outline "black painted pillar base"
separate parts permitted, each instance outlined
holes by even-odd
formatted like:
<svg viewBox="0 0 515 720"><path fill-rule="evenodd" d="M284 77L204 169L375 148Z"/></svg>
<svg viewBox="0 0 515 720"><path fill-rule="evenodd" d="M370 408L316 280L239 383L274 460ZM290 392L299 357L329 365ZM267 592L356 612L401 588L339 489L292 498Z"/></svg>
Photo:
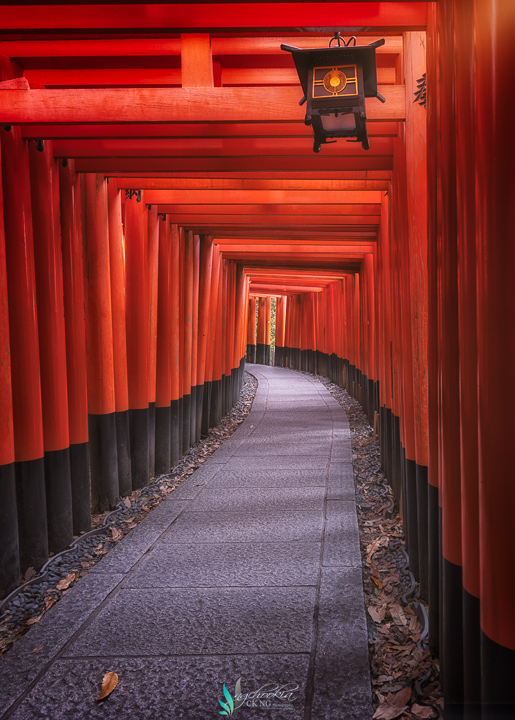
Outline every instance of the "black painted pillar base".
<svg viewBox="0 0 515 720"><path fill-rule="evenodd" d="M190 439L191 435L191 395L188 393L182 397L182 452L183 456L188 453L191 445Z"/></svg>
<svg viewBox="0 0 515 720"><path fill-rule="evenodd" d="M179 455L181 459L184 453L183 452L183 442L184 420L184 399L182 395L178 401L178 419L179 431L178 429L179 437Z"/></svg>
<svg viewBox="0 0 515 720"><path fill-rule="evenodd" d="M419 573L420 593L423 600L428 600L428 528L428 467L416 464L417 505L417 534L419 566Z"/></svg>
<svg viewBox="0 0 515 720"><path fill-rule="evenodd" d="M222 417L222 379L212 381L209 425L211 427L218 425Z"/></svg>
<svg viewBox="0 0 515 720"><path fill-rule="evenodd" d="M480 616L480 600L463 589L463 651L464 673L464 688L465 720L482 720L479 711L481 703L481 639Z"/></svg>
<svg viewBox="0 0 515 720"><path fill-rule="evenodd" d="M440 653L439 643L440 631L440 558L441 548L440 525L440 511L438 499L438 488L428 483L428 597L429 619L429 648L431 653L437 657Z"/></svg>
<svg viewBox="0 0 515 720"><path fill-rule="evenodd" d="M123 411L115 412L116 438L117 442L118 477L119 483L119 495L124 496L130 494L132 490L130 443L129 410Z"/></svg>
<svg viewBox="0 0 515 720"><path fill-rule="evenodd" d="M155 472L157 476L168 472L171 466L171 406L155 407Z"/></svg>
<svg viewBox="0 0 515 720"><path fill-rule="evenodd" d="M92 499L92 508L94 512L102 512L114 508L119 497L117 449L115 413L110 413L103 415L96 415L90 414L88 418L91 473Z"/></svg>
<svg viewBox="0 0 515 720"><path fill-rule="evenodd" d="M275 347L274 366L277 367L283 367L283 356L284 348L276 345Z"/></svg>
<svg viewBox="0 0 515 720"><path fill-rule="evenodd" d="M69 447L55 451L46 451L44 457L47 516L48 538L49 552L57 553L66 548L73 540L72 502Z"/></svg>
<svg viewBox="0 0 515 720"><path fill-rule="evenodd" d="M138 489L144 487L149 481L149 408L129 409L130 431L131 463L132 467L132 489Z"/></svg>
<svg viewBox="0 0 515 720"><path fill-rule="evenodd" d="M462 568L442 557L443 581L442 593L443 597L442 632L442 651L440 657L442 685L446 704L453 705L456 712L464 704L463 687L464 683L463 674L463 613L462 590Z"/></svg>
<svg viewBox="0 0 515 720"><path fill-rule="evenodd" d="M392 485L395 497L398 503L400 504L401 498L401 453L400 430L400 421L398 417L392 413L392 471L390 481Z"/></svg>
<svg viewBox="0 0 515 720"><path fill-rule="evenodd" d="M170 424L170 431L171 435L170 444L170 468L175 467L180 461L182 456L181 447L181 416L180 409L181 401L178 399L171 401L170 412L171 419Z"/></svg>
<svg viewBox="0 0 515 720"><path fill-rule="evenodd" d="M211 413L212 381L206 381L203 386L202 407L201 433L201 437L203 438L207 437L209 433Z"/></svg>
<svg viewBox="0 0 515 720"><path fill-rule="evenodd" d="M202 432L203 409L204 395L204 384L197 386L196 391L196 419L195 438L195 442L199 442L201 438Z"/></svg>
<svg viewBox="0 0 515 720"><path fill-rule="evenodd" d="M154 477L155 475L155 402L149 403L148 414L149 419L148 424L148 437L149 459L149 478Z"/></svg>
<svg viewBox="0 0 515 720"><path fill-rule="evenodd" d="M82 532L88 532L91 528L91 495L90 472L89 443L70 444L70 460L72 503L73 534L78 535Z"/></svg>
<svg viewBox="0 0 515 720"><path fill-rule="evenodd" d="M14 462L0 466L0 599L6 596L18 583L20 576L20 558L18 534L17 504L16 499L15 468Z"/></svg>
<svg viewBox="0 0 515 720"><path fill-rule="evenodd" d="M194 445L196 441L196 424L197 402L197 386L192 386L190 390L190 447Z"/></svg>
<svg viewBox="0 0 515 720"><path fill-rule="evenodd" d="M515 716L515 699L513 685L513 680L515 676L515 650L503 646L490 639L485 633L481 631L482 696L482 720L513 720Z"/></svg>
<svg viewBox="0 0 515 720"><path fill-rule="evenodd" d="M48 559L48 542L45 479L44 472L44 460L41 458L36 460L15 462L16 499L17 503L20 558L20 569L23 574L27 568L33 567L38 571Z"/></svg>
<svg viewBox="0 0 515 720"><path fill-rule="evenodd" d="M263 364L263 365L267 364L266 359L266 347L269 351L269 346L265 344L257 343L256 346L256 363L259 364Z"/></svg>
<svg viewBox="0 0 515 720"><path fill-rule="evenodd" d="M254 344L247 344L246 358L249 363L255 363L256 361L256 345Z"/></svg>
<svg viewBox="0 0 515 720"><path fill-rule="evenodd" d="M405 457L404 462L404 470L406 489L405 524L408 528L408 536L407 549L410 560L410 569L418 582L420 578L418 536L418 516L417 493L416 462Z"/></svg>

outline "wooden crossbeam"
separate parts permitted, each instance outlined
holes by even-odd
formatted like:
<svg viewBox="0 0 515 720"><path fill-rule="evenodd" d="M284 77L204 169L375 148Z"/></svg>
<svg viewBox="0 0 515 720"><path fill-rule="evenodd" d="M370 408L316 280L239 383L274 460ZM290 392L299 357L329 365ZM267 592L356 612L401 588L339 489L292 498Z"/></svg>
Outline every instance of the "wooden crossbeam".
<svg viewBox="0 0 515 720"><path fill-rule="evenodd" d="M235 138L214 139L210 138L154 139L124 139L54 140L53 147L55 157L82 158L111 158L115 157L172 158L244 157L289 156L313 156L312 144L308 138L278 138L268 137L251 139ZM368 151L363 149L360 143L343 141L332 144L326 148L328 155L346 157L378 157L393 156L393 142L391 138L376 138Z"/></svg>
<svg viewBox="0 0 515 720"><path fill-rule="evenodd" d="M372 204L381 204L382 193L375 191L304 190L236 190L226 191L222 189L206 189L198 192L192 192L188 190L148 190L145 195L146 202L150 204L176 203L186 205L214 204L218 205L257 204L329 204L334 203L339 205Z"/></svg>
<svg viewBox="0 0 515 720"><path fill-rule="evenodd" d="M298 104L301 90L295 87L253 88L196 88L60 89L0 90L0 113L3 124L84 123L146 124L153 122L292 122L303 120L305 112ZM368 120L396 122L405 120L405 89L403 85L379 85L379 91L386 99L385 105L375 98L368 99L366 103Z"/></svg>
<svg viewBox="0 0 515 720"><path fill-rule="evenodd" d="M0 54L15 58L126 57L181 56L181 38L162 38L158 37L140 38L107 38L50 39L46 40L21 39L0 41ZM328 33L307 32L302 35L238 37L211 37L212 55L238 56L243 55L277 55L284 58L284 52L279 48L282 43L289 44L300 48L321 47L327 45ZM385 44L376 50L377 56L401 54L403 47L402 35L385 36ZM368 36L359 43L366 44L377 40L380 36Z"/></svg>
<svg viewBox="0 0 515 720"><path fill-rule="evenodd" d="M299 121L294 123L196 123L192 124L166 123L126 125L111 124L107 125L84 125L80 124L68 125L61 124L25 125L22 129L22 136L28 139L60 139L101 138L105 139L176 138L265 138L269 137L280 138L312 138L312 129ZM369 138L380 137L396 137L400 125L396 122L377 122L369 122L367 129Z"/></svg>
<svg viewBox="0 0 515 720"><path fill-rule="evenodd" d="M226 29L255 28L273 28L293 30L300 27L311 28L334 28L338 30L367 27L403 30L425 29L427 22L426 4L421 2L358 2L296 3L294 13L289 2L277 3L241 3L211 4L203 3L129 4L74 4L30 6L30 12L22 5L11 5L2 7L2 26L4 30L24 31L31 30L87 30L128 29L163 31L210 31Z"/></svg>

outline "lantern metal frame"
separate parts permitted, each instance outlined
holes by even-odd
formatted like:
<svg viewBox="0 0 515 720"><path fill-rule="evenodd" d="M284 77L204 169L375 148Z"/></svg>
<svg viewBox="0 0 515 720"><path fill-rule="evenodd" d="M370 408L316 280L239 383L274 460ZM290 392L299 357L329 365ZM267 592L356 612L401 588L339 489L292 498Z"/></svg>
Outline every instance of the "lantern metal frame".
<svg viewBox="0 0 515 720"><path fill-rule="evenodd" d="M382 102L386 102L385 98L377 91L376 48L384 45L385 40L381 39L364 46L356 46L356 36L351 37L346 43L339 32L335 32L329 43L329 48L303 49L281 43L281 49L292 53L293 58L304 94L299 104L306 104L305 124L313 127L314 137L313 151L319 152L322 144L337 142L331 138L355 138L354 142L360 142L365 150L370 149L367 133L365 98L376 97ZM338 47L330 47L334 41L338 43Z"/></svg>

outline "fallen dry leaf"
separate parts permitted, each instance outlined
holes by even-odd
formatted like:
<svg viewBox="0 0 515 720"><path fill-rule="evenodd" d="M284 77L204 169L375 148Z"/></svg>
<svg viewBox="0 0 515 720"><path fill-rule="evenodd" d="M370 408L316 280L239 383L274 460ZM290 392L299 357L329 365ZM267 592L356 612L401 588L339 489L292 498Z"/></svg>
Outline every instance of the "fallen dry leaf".
<svg viewBox="0 0 515 720"><path fill-rule="evenodd" d="M73 573L68 573L66 577L59 581L59 582L56 586L57 591L58 590L64 590L69 587L69 586L76 578L76 573L72 572Z"/></svg>
<svg viewBox="0 0 515 720"><path fill-rule="evenodd" d="M101 691L100 695L95 699L98 701L103 699L110 695L117 685L118 683L118 675L113 672L109 672L104 675L102 682Z"/></svg>
<svg viewBox="0 0 515 720"><path fill-rule="evenodd" d="M398 707L406 705L409 701L411 697L411 687L408 686L403 688L398 692L394 694L389 693L386 699L386 703L393 705Z"/></svg>
<svg viewBox="0 0 515 720"><path fill-rule="evenodd" d="M43 613L35 617L29 619L26 623L27 626L30 626L38 622L43 617Z"/></svg>
<svg viewBox="0 0 515 720"><path fill-rule="evenodd" d="M40 645L38 646L32 650L32 653L35 653L40 651L44 646L45 645Z"/></svg>
<svg viewBox="0 0 515 720"><path fill-rule="evenodd" d="M394 720L400 716L407 708L407 706L401 707L394 706L384 703L379 706L373 716L373 720Z"/></svg>
<svg viewBox="0 0 515 720"><path fill-rule="evenodd" d="M129 498L127 497L125 497L123 501L124 505L129 509L131 509L131 502Z"/></svg>
<svg viewBox="0 0 515 720"><path fill-rule="evenodd" d="M417 718L421 720L431 720L436 717L435 714L435 709L429 706L422 706L415 703L410 709L411 713Z"/></svg>
<svg viewBox="0 0 515 720"><path fill-rule="evenodd" d="M398 625L403 626L407 625L407 619L405 615L403 610L400 605L394 603L390 605L389 610L393 620Z"/></svg>
<svg viewBox="0 0 515 720"><path fill-rule="evenodd" d="M111 529L112 540L117 541L123 537L123 533L117 528L113 527Z"/></svg>
<svg viewBox="0 0 515 720"><path fill-rule="evenodd" d="M368 609L370 615L374 622L379 623L383 621L385 616L386 607L384 606L377 607L369 606Z"/></svg>
<svg viewBox="0 0 515 720"><path fill-rule="evenodd" d="M24 575L24 580L27 581L31 579L37 574L35 568L33 567L29 567L26 571Z"/></svg>

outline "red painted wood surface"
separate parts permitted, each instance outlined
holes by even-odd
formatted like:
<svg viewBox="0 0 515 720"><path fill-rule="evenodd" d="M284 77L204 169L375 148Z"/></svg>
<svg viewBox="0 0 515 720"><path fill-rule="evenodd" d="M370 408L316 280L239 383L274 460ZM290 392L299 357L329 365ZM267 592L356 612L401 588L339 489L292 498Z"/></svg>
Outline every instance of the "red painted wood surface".
<svg viewBox="0 0 515 720"><path fill-rule="evenodd" d="M153 204L148 210L148 283L149 297L148 301L149 305L149 341L148 350L149 354L148 377L148 397L150 404L156 401L156 368L157 344L158 300L158 279L159 257L159 240L160 236L159 227L159 220L157 216L157 207Z"/></svg>
<svg viewBox="0 0 515 720"><path fill-rule="evenodd" d="M9 331L8 296L5 244L3 201L1 162L1 144L0 147L0 356L3 360L0 364L0 465L6 465L14 462L14 435L11 377L11 361Z"/></svg>
<svg viewBox="0 0 515 720"><path fill-rule="evenodd" d="M148 263L148 213L143 192L140 203L136 197L125 201L125 246L126 268L127 365L128 373L129 405L130 409L147 409L149 402L149 352L150 330Z"/></svg>
<svg viewBox="0 0 515 720"><path fill-rule="evenodd" d="M88 441L88 413L86 345L84 302L83 241L81 223L81 196L79 176L75 173L73 160L65 167L59 165L59 174L62 252L63 260L63 288L66 335L66 356L68 391L68 407L70 444L81 444Z"/></svg>
<svg viewBox="0 0 515 720"><path fill-rule="evenodd" d="M107 197L107 184L103 175L87 174L82 178L82 233L85 246L85 261L84 268L85 284L87 365L88 385L88 409L90 414L107 414L115 411L114 363L109 248Z"/></svg>
<svg viewBox="0 0 515 720"><path fill-rule="evenodd" d="M45 144L44 152L38 152L33 146L29 151L33 226L36 239L34 250L37 302L43 423L45 451L63 450L69 446L68 392L67 383L66 350L60 217L59 200L59 170L54 159L50 140Z"/></svg>
<svg viewBox="0 0 515 720"><path fill-rule="evenodd" d="M127 411L129 407L127 368L127 357L125 279L125 255L120 192L116 186L110 183L108 187L108 207L109 229L110 264L111 294L113 330L113 358L115 369L115 399L116 411L121 412Z"/></svg>
<svg viewBox="0 0 515 720"><path fill-rule="evenodd" d="M172 399L172 365L174 341L174 317L172 295L172 234L170 220L166 217L159 220L159 244L157 330L156 361L156 407L169 407Z"/></svg>

